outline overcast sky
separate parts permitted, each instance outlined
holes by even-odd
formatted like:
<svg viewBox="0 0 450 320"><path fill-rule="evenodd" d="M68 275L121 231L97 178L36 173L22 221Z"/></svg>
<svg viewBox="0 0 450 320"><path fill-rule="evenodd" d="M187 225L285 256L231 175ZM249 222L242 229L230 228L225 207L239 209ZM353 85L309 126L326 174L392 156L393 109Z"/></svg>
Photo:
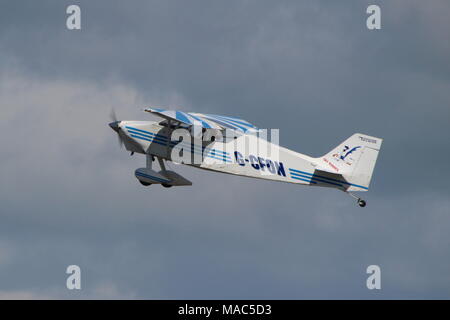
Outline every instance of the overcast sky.
<svg viewBox="0 0 450 320"><path fill-rule="evenodd" d="M15 1L3 1L0 12L0 298L140 298L148 299L203 298L321 298L450 298L450 171L449 167L450 109L450 3L445 0L421 1L194 1L50 1ZM261 128L280 128L280 145L313 156L320 156L357 131L384 139L369 193L363 194L368 204L363 210L343 192L223 175L175 165L170 166L192 181L194 186L166 189L159 186L141 187L132 173L146 162L141 154L132 157L117 145L117 136L108 126L111 107L123 120L145 120L151 118L140 110L147 105L165 105L184 110L242 117ZM82 291L67 291L65 268L73 263L82 267ZM367 5L378 4L382 12L382 30L370 31L366 28ZM81 8L81 31L70 31L66 27L66 6L77 3ZM373 264L381 266L382 290L366 289L366 267Z"/></svg>

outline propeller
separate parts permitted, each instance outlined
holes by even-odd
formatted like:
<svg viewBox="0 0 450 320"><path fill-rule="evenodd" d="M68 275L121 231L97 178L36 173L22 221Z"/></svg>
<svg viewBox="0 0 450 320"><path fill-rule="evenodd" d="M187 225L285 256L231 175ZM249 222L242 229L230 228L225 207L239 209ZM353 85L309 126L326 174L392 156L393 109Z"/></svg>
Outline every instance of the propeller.
<svg viewBox="0 0 450 320"><path fill-rule="evenodd" d="M114 108L112 108L110 113L110 117L112 121L109 125L117 134L118 136L118 142L120 147L124 146L123 145L123 142L119 132L120 130L120 125L119 127L120 121L117 120L117 117Z"/></svg>
<svg viewBox="0 0 450 320"><path fill-rule="evenodd" d="M117 122L118 121L117 118L116 113L114 108L111 108L110 115L110 117L113 122Z"/></svg>

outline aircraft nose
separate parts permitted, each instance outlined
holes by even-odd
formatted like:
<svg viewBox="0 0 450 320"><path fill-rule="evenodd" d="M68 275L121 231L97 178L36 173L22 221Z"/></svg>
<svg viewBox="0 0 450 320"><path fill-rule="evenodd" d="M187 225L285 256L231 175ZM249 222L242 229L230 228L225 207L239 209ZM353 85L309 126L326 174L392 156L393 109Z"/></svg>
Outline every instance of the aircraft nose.
<svg viewBox="0 0 450 320"><path fill-rule="evenodd" d="M109 125L114 131L118 132L120 127L119 128L120 121L116 121L109 123Z"/></svg>

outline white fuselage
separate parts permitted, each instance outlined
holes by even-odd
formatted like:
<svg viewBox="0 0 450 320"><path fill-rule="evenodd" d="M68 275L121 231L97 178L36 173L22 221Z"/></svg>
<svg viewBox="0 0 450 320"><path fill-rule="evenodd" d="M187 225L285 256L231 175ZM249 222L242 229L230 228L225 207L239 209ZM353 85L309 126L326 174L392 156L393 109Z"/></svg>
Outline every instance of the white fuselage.
<svg viewBox="0 0 450 320"><path fill-rule="evenodd" d="M188 152L193 160L198 160L191 162L187 161L182 163L204 169L242 176L307 185L339 188L343 187L329 179L323 181L319 178L311 179L316 168L316 159L284 148L251 134L239 134L234 137L229 137L220 141L209 142L203 142L199 139L193 140L191 144L185 140L181 142L173 137L174 130L151 121L121 121L119 125L121 137L129 151L151 155L175 162L173 152L182 148L184 152Z"/></svg>

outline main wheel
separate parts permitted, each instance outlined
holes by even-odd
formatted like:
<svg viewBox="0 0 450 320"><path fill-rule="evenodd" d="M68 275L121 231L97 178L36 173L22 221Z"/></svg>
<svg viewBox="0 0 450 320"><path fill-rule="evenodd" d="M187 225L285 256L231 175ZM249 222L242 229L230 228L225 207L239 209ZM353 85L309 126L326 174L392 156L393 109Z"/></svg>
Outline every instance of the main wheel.
<svg viewBox="0 0 450 320"><path fill-rule="evenodd" d="M169 188L173 186L168 184L162 183L162 186L166 188Z"/></svg>
<svg viewBox="0 0 450 320"><path fill-rule="evenodd" d="M363 199L358 199L358 205L361 207L365 207L366 205L366 201L362 200Z"/></svg>
<svg viewBox="0 0 450 320"><path fill-rule="evenodd" d="M139 180L139 182L144 186L148 186L152 184L150 183L149 183Z"/></svg>

